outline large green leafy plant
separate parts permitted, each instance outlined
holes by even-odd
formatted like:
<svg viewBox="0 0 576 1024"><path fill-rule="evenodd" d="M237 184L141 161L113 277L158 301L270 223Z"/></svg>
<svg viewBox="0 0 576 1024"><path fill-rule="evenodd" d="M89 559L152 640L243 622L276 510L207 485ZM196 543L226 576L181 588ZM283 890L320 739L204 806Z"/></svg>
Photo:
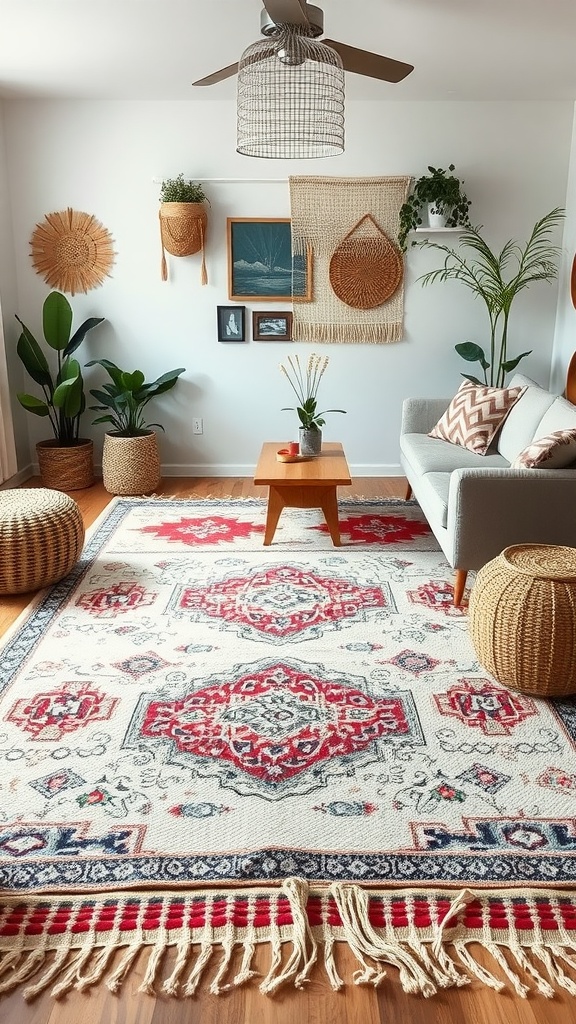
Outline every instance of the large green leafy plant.
<svg viewBox="0 0 576 1024"><path fill-rule="evenodd" d="M319 431L325 423L324 414L333 412L346 413L343 409L330 409L322 411L317 411L317 395L320 382L329 362L329 356L322 357L312 353L309 358L306 369L306 374L302 369L298 355L288 357L288 368L281 364L280 369L287 378L298 400L298 407L283 407L283 411L296 411L302 428Z"/></svg>
<svg viewBox="0 0 576 1024"><path fill-rule="evenodd" d="M42 388L44 399L22 392L17 393L18 400L25 409L37 416L49 418L55 439L63 446L73 446L78 442L80 419L86 406L83 378L79 362L72 356L88 332L103 321L104 317L91 317L84 321L71 337L73 313L70 304L64 295L58 292L50 292L43 305L43 331L46 344L56 353L56 368L52 369L39 343L17 314L16 318L23 329L17 344L17 352L28 374Z"/></svg>
<svg viewBox="0 0 576 1024"><path fill-rule="evenodd" d="M144 417L144 409L151 399L172 389L175 385L179 376L186 371L184 367L167 372L151 383L146 383L144 374L139 369L129 372L123 371L109 359L91 360L86 366L101 365L107 372L112 382L102 385L102 390L91 389L90 393L101 405L91 406L92 410L104 412L104 415L95 419L93 424L106 423L111 424L116 434L123 437L144 436L156 427L164 431L163 425L157 423L146 424Z"/></svg>
<svg viewBox="0 0 576 1024"><path fill-rule="evenodd" d="M443 266L420 277L420 282L425 285L438 281L458 280L485 303L490 323L490 345L488 354L476 342L468 341L455 345L456 352L467 362L478 362L483 372L483 381L470 374L461 374L473 383L499 387L504 385L506 375L517 367L521 360L531 353L531 349L510 359L508 352L508 334L511 306L516 296L531 284L538 281L552 281L557 275L561 247L551 242L551 235L565 216L562 208L555 208L537 222L524 246L510 238L499 253L493 253L477 228L470 228L461 235L458 250L427 240L419 241L418 246L435 249L445 254ZM466 250L473 254L467 257Z"/></svg>

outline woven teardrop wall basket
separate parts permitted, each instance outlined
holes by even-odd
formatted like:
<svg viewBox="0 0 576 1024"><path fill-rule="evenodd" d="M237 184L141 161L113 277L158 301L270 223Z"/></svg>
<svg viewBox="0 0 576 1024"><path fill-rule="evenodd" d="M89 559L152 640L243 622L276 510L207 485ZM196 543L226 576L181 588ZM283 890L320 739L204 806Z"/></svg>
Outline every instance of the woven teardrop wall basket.
<svg viewBox="0 0 576 1024"><path fill-rule="evenodd" d="M162 280L167 280L167 267L164 249L172 255L180 257L192 255L200 251L202 252L202 267L201 278L203 284L207 283L207 279L204 255L207 221L207 213L203 203L193 203L169 202L160 204L159 214L162 248Z"/></svg>
<svg viewBox="0 0 576 1024"><path fill-rule="evenodd" d="M337 297L349 306L358 309L373 309L383 304L395 293L403 278L404 266L402 255L370 214L365 214L344 238L331 257L329 269L329 277L332 288ZM354 235L365 221L370 221L379 234L373 235Z"/></svg>

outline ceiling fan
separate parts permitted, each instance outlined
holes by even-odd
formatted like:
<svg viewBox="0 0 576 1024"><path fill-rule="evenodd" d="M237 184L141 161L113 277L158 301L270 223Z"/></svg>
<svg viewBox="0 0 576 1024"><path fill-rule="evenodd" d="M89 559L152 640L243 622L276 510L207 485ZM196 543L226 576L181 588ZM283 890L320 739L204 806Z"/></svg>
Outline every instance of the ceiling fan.
<svg viewBox="0 0 576 1024"><path fill-rule="evenodd" d="M324 15L320 8L303 0L262 0L264 9L261 14L260 25L261 34L273 41L277 39L279 46L276 56L287 64L298 64L298 56L282 49L285 28L289 27L299 35L312 40L322 36L324 29ZM412 65L358 48L330 39L322 39L322 45L328 47L339 55L344 70L393 83L401 82L413 69ZM208 86L219 82L230 77L238 72L239 64L234 63L192 83L195 86Z"/></svg>

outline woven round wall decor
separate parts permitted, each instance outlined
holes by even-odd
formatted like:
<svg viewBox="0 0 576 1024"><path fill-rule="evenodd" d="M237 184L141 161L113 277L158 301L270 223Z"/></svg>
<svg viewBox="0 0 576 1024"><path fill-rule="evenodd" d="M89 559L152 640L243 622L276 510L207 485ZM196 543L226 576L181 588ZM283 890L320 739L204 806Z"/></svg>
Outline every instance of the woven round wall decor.
<svg viewBox="0 0 576 1024"><path fill-rule="evenodd" d="M92 214L67 208L66 210L47 214L44 221L36 226L30 241L32 262L35 270L52 287L64 292L69 292L72 296L81 291L85 293L102 284L105 277L109 276L114 260L113 240L108 231Z"/></svg>
<svg viewBox="0 0 576 1024"><path fill-rule="evenodd" d="M385 234L371 215L367 214L358 222L337 247L330 260L329 277L332 288L338 298L352 308L363 309L371 309L380 306L393 296L403 279L404 265L402 255ZM363 236L352 237L362 223L369 219L380 233L375 236Z"/></svg>

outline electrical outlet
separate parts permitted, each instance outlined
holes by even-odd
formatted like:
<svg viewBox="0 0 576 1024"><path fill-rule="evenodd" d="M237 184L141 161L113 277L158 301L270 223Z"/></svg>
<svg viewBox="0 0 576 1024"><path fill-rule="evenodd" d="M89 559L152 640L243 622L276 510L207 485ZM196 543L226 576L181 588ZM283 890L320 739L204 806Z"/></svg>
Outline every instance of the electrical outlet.
<svg viewBox="0 0 576 1024"><path fill-rule="evenodd" d="M192 421L192 426L193 434L199 435L203 433L203 419L198 417L194 417Z"/></svg>

